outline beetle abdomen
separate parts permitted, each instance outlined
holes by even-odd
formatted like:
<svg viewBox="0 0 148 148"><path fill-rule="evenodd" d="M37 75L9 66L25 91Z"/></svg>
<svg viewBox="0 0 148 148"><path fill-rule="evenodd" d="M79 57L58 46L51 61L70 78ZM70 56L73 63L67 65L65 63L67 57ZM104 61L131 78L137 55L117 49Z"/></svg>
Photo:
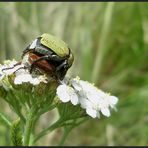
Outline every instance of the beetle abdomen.
<svg viewBox="0 0 148 148"><path fill-rule="evenodd" d="M51 75L52 75L54 70L55 70L55 66L54 65L50 63L45 60L40 60L42 61L37 62L35 66L37 68L38 68L46 73L50 74ZM32 63L40 58L41 57L33 53L29 53L29 59L28 60L31 66Z"/></svg>

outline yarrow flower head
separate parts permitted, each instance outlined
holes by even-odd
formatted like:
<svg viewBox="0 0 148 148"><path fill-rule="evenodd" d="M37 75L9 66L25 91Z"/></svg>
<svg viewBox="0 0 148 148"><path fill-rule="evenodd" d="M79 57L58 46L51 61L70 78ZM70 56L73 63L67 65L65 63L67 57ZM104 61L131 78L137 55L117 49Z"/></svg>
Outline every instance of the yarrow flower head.
<svg viewBox="0 0 148 148"><path fill-rule="evenodd" d="M60 96L60 100L63 102L65 102L72 101L70 102L74 105L77 105L79 100L78 101L78 96L75 92L74 88L71 87L65 84L60 85L57 89L57 95Z"/></svg>
<svg viewBox="0 0 148 148"><path fill-rule="evenodd" d="M46 98L48 97L43 94L48 94L49 93L53 95L57 95L61 103L66 103L71 102L72 105L76 106L80 106L83 111L85 111L85 113L93 118L100 118L100 113L105 116L107 117L111 116L110 109L116 109L116 105L118 101L118 98L107 93L99 89L93 84L90 83L86 81L80 80L80 78L79 77L73 78L69 78L65 77L59 84L59 81L55 83L49 82L49 81L48 77L44 74L34 75L35 74L30 74L29 70L25 67L25 60L28 60L27 57L24 57L24 62L23 61L20 65L17 61L13 60L12 61L8 60L4 62L4 65L0 65L0 86L1 86L7 91L9 91L9 89L12 89L19 93L16 88L20 88L22 85L22 90L26 91L27 94L32 93L32 98L31 100L33 104L34 95L35 97L36 95L33 93L40 94ZM50 88L48 88L48 85L50 85ZM24 99L23 95L21 99ZM38 100L42 101L42 98ZM30 95L27 96L30 97ZM46 101L47 102L48 98Z"/></svg>
<svg viewBox="0 0 148 148"><path fill-rule="evenodd" d="M39 73L33 72L35 73L30 73L28 68L26 68L25 61L18 62L15 60L6 60L3 65L0 65L0 94L3 99L12 104L13 108L19 108L15 105L19 105L21 106L27 103L27 105L31 107L31 104L37 103L39 100L41 105L41 103L44 103L45 105L49 102L51 103L53 99L56 94L56 89L58 85L58 82L54 79L48 78L46 74ZM28 57L24 57L23 61L24 60L28 60L29 59L24 59ZM14 103L15 98L17 103ZM29 100L29 101L27 100L28 98Z"/></svg>
<svg viewBox="0 0 148 148"><path fill-rule="evenodd" d="M80 80L79 76L75 78L70 80L69 84L65 84L63 80L57 89L57 94L59 98L62 102L66 102L71 101L72 104L75 105L80 104L81 107L86 110L86 113L93 118L100 117L100 112L105 116L109 117L110 115L110 108L116 109L115 106L117 104L118 100L118 98L109 94L110 93L106 93L96 87L92 84L86 81Z"/></svg>
<svg viewBox="0 0 148 148"><path fill-rule="evenodd" d="M26 70L24 67L24 64L23 63L18 65L16 65L17 63L18 62L14 60L12 61L8 60L4 62L4 65L0 65L0 80L1 80L6 76L8 76L15 73L15 75L14 84L18 85L19 84L26 83L24 82L29 82L30 84L37 85L41 82L47 83L47 77L44 75L39 75L39 76L34 78L29 72L27 68Z"/></svg>
<svg viewBox="0 0 148 148"><path fill-rule="evenodd" d="M18 71L20 72L16 72L16 76L14 82L14 84L21 84L25 82L28 82L34 85L37 85L41 82L47 83L47 77L46 79L45 75L43 75L33 78L31 74L28 73L28 71L22 70L20 71L22 72Z"/></svg>

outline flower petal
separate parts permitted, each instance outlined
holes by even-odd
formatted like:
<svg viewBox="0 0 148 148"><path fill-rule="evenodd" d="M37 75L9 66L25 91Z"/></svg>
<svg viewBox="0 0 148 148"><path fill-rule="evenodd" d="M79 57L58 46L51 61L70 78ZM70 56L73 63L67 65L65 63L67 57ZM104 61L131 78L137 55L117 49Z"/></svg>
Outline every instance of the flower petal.
<svg viewBox="0 0 148 148"><path fill-rule="evenodd" d="M70 101L71 99L71 101L73 105L77 105L79 102L78 97L75 93L75 95L72 95Z"/></svg>
<svg viewBox="0 0 148 148"><path fill-rule="evenodd" d="M30 74L21 74L23 75L19 75L15 77L14 84L22 84L24 82L28 82L32 80L32 78Z"/></svg>
<svg viewBox="0 0 148 148"><path fill-rule="evenodd" d="M61 85L59 86L58 86L57 90L57 94L59 98L62 102L66 102L70 101L70 97L66 90L67 90L67 86L65 85Z"/></svg>
<svg viewBox="0 0 148 148"><path fill-rule="evenodd" d="M40 82L38 78L32 78L30 82L30 83L34 85L38 85Z"/></svg>
<svg viewBox="0 0 148 148"><path fill-rule="evenodd" d="M70 99L73 105L77 105L79 103L78 96L77 95L72 87L70 87L68 88Z"/></svg>
<svg viewBox="0 0 148 148"><path fill-rule="evenodd" d="M118 102L118 98L114 96L110 96L109 99L110 104L114 105Z"/></svg>
<svg viewBox="0 0 148 148"><path fill-rule="evenodd" d="M81 98L80 101L81 107L85 109L90 108L92 108L92 105L90 101L85 98Z"/></svg>
<svg viewBox="0 0 148 148"><path fill-rule="evenodd" d="M96 118L97 116L97 111L93 109L89 108L87 108L86 111L87 114L93 118Z"/></svg>
<svg viewBox="0 0 148 148"><path fill-rule="evenodd" d="M72 86L73 86L75 90L80 91L82 90L82 88L80 84L75 80L72 80Z"/></svg>
<svg viewBox="0 0 148 148"><path fill-rule="evenodd" d="M109 117L110 115L110 110L107 108L101 108L101 111L103 115Z"/></svg>

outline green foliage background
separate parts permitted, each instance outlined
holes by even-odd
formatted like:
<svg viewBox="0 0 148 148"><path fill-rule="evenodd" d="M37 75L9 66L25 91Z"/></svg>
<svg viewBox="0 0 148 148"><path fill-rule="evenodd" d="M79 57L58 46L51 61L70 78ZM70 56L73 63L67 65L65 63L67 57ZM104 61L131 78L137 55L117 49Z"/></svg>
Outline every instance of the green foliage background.
<svg viewBox="0 0 148 148"><path fill-rule="evenodd" d="M4 3L0 2L0 62L6 59L15 59L20 60L22 51L31 41L45 32L52 34L62 39L68 43L74 54L75 58L74 64L69 71L68 74L72 76L78 75L81 79L93 82L101 89L119 97L119 102L117 108L119 112L112 112L112 116L109 118L101 117L101 119L91 119L73 130L69 135L64 145L144 145L148 145L148 79L148 65L147 61L148 57L148 3L142 2L113 2L78 2L80 3L66 2L12 2ZM10 129L4 126L4 124L0 122L0 145L10 145L10 139L8 134ZM57 131L49 143L48 138L43 138L38 145L56 145L61 132ZM2 106L1 110L6 107Z"/></svg>

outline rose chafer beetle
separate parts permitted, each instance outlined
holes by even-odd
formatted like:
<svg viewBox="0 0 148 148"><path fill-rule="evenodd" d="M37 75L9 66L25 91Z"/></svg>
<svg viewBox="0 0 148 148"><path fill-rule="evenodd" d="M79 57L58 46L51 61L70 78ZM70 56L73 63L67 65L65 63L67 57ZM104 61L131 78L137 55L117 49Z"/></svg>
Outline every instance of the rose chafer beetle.
<svg viewBox="0 0 148 148"><path fill-rule="evenodd" d="M52 76L54 76L59 79L62 80L66 74L67 70L70 68L74 60L74 57L70 49L67 44L63 41L51 35L45 33L39 37L35 39L32 43L28 45L26 49L23 52L22 57L23 59L25 55L28 54L32 53L32 60L30 63L30 74L33 70L33 69L37 67L38 68L49 74L53 73L52 74ZM47 70L50 69L50 71ZM51 69L52 67L52 71Z"/></svg>
<svg viewBox="0 0 148 148"><path fill-rule="evenodd" d="M26 66L23 68L25 68L29 69L31 74L33 72L34 68L37 68L39 70L44 72L50 76L55 78L59 80L62 80L65 76L67 72L67 70L71 67L72 63L73 65L74 57L70 49L67 44L63 41L51 35L44 33L44 34L37 38L31 43L27 46L27 47L23 52L22 56L22 60L13 66L19 65L22 63ZM13 67L11 68L5 68L2 70L12 69ZM22 68L17 69L18 70ZM27 61L26 59L27 56Z"/></svg>

